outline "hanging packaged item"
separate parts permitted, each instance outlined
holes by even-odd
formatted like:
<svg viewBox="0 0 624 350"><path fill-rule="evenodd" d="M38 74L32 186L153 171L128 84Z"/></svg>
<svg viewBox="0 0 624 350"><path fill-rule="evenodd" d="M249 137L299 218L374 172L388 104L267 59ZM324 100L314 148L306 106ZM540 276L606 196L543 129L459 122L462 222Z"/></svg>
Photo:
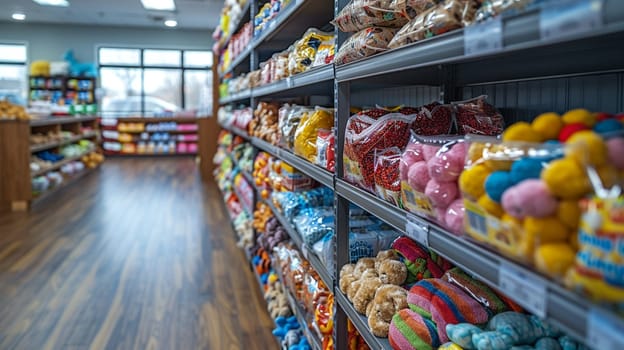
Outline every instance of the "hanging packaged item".
<svg viewBox="0 0 624 350"><path fill-rule="evenodd" d="M423 12L400 29L388 45L388 47L393 49L403 46L428 38L458 29L473 22L477 4L474 0L446 0L441 4Z"/></svg>
<svg viewBox="0 0 624 350"><path fill-rule="evenodd" d="M384 51L388 50L388 46L398 29L379 27L368 27L354 34L346 40L344 44L340 47L335 59L335 63L338 65L344 64L377 54Z"/></svg>
<svg viewBox="0 0 624 350"><path fill-rule="evenodd" d="M399 28L406 24L408 19L391 6L391 0L353 0L344 7L333 21L337 28L343 32L356 32L363 29L375 26L380 27L386 27Z"/></svg>
<svg viewBox="0 0 624 350"><path fill-rule="evenodd" d="M316 161L317 149L317 137L319 129L331 129L334 125L334 121L333 110L316 106L313 113L304 114L295 132L294 145L294 153L304 158L313 163Z"/></svg>

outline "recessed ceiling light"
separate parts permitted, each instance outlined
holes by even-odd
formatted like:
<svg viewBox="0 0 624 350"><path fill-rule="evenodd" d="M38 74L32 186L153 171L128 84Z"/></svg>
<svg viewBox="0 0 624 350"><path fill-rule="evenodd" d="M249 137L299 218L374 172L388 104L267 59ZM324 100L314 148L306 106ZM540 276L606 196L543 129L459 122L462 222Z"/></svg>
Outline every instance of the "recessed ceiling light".
<svg viewBox="0 0 624 350"><path fill-rule="evenodd" d="M32 0L36 3L40 5L47 6L54 6L65 7L69 6L69 2L66 0Z"/></svg>
<svg viewBox="0 0 624 350"><path fill-rule="evenodd" d="M24 13L21 13L17 12L12 14L12 17L14 20L21 21L25 20L26 16Z"/></svg>
<svg viewBox="0 0 624 350"><path fill-rule="evenodd" d="M165 11L175 11L176 8L174 0L141 0L141 2L144 8L148 10Z"/></svg>
<svg viewBox="0 0 624 350"><path fill-rule="evenodd" d="M165 26L170 27L176 27L177 25L178 24L176 20L167 20L164 22Z"/></svg>

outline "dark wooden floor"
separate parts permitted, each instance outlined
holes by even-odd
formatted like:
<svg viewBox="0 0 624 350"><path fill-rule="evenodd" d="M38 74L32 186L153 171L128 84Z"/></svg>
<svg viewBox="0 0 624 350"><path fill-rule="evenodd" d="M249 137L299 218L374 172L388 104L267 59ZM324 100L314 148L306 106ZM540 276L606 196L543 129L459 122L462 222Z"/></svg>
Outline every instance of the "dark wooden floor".
<svg viewBox="0 0 624 350"><path fill-rule="evenodd" d="M254 278L241 251L235 245L235 238L215 185L202 185L194 161L190 159L108 159L103 168L53 197L35 206L31 213L0 214L0 349L226 349L273 349L278 346L271 334L272 324Z"/></svg>

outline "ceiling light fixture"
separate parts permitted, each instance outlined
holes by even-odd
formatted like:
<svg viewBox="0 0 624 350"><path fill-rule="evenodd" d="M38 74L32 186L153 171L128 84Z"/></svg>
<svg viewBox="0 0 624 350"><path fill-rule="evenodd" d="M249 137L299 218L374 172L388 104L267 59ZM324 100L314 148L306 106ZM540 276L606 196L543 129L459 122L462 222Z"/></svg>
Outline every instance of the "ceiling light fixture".
<svg viewBox="0 0 624 350"><path fill-rule="evenodd" d="M167 20L164 22L165 26L170 27L176 27L178 24L176 20Z"/></svg>
<svg viewBox="0 0 624 350"><path fill-rule="evenodd" d="M22 21L26 19L26 15L23 13L17 12L12 14L12 18L17 21Z"/></svg>
<svg viewBox="0 0 624 350"><path fill-rule="evenodd" d="M66 0L32 0L36 3L40 5L47 6L52 6L65 7L69 6L69 2Z"/></svg>
<svg viewBox="0 0 624 350"><path fill-rule="evenodd" d="M175 11L176 8L174 0L141 0L141 2L144 8L148 10L163 11Z"/></svg>

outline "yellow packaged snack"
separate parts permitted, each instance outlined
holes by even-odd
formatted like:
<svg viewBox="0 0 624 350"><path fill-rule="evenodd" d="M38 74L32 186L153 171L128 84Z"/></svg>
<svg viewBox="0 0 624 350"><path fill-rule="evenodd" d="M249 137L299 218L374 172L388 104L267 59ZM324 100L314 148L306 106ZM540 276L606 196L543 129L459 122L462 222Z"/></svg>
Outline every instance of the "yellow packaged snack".
<svg viewBox="0 0 624 350"><path fill-rule="evenodd" d="M333 110L316 106L314 113L305 114L302 118L295 132L294 147L294 153L303 157L313 163L316 161L317 149L317 137L319 129L331 129L334 125L334 119Z"/></svg>

